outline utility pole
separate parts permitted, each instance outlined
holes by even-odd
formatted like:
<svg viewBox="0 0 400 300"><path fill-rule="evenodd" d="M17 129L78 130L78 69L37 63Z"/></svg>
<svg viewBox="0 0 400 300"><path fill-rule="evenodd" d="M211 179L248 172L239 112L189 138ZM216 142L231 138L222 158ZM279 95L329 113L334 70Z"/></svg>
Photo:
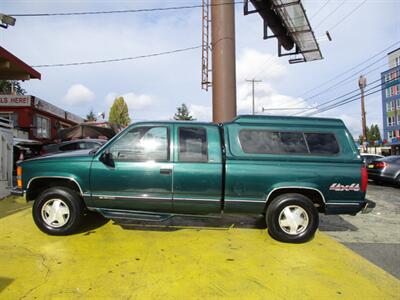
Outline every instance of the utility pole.
<svg viewBox="0 0 400 300"><path fill-rule="evenodd" d="M255 115L255 83L258 83L263 81L261 80L257 80L253 78L254 79L248 80L246 78L246 82L251 82L252 84L252 115Z"/></svg>
<svg viewBox="0 0 400 300"><path fill-rule="evenodd" d="M366 134L366 116L364 98L364 90L367 84L366 78L362 75L360 75L358 82L361 93L361 109L362 129L362 148L364 153L366 153L367 152L366 145L365 145L367 137Z"/></svg>
<svg viewBox="0 0 400 300"><path fill-rule="evenodd" d="M234 0L211 0L211 16L212 42L211 46L212 50L212 83L213 121L218 123L232 120L236 115L236 77L235 54L235 29Z"/></svg>

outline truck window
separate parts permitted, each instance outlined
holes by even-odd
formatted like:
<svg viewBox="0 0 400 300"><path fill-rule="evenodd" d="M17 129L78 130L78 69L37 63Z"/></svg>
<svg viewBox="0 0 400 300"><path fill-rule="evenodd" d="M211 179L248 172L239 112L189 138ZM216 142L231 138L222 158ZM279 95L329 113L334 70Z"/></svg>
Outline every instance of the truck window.
<svg viewBox="0 0 400 300"><path fill-rule="evenodd" d="M132 129L113 144L110 148L110 152L115 160L130 161L147 161L151 160L158 161L165 161L169 160L169 146L168 148L169 140L168 129L164 126L145 126L141 127L137 127Z"/></svg>
<svg viewBox="0 0 400 300"><path fill-rule="evenodd" d="M334 134L330 133L305 133L306 140L311 154L335 154L339 153L340 149Z"/></svg>
<svg viewBox="0 0 400 300"><path fill-rule="evenodd" d="M307 147L305 143L303 134L298 132L275 132L266 130L250 129L244 129L239 132L239 137L240 143L242 148L245 153L254 154L283 154L287 153L298 154L307 154L308 152Z"/></svg>
<svg viewBox="0 0 400 300"><path fill-rule="evenodd" d="M202 128L188 127L180 127L178 131L179 139L179 145L178 160L182 162L208 162L208 149L207 134L206 129Z"/></svg>

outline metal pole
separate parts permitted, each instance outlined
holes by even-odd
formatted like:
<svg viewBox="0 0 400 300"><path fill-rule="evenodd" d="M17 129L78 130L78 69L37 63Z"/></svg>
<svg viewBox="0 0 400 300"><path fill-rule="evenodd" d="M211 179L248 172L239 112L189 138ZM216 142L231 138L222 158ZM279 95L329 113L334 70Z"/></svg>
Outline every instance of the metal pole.
<svg viewBox="0 0 400 300"><path fill-rule="evenodd" d="M358 80L360 91L361 89L361 108L362 128L362 144L363 152L366 153L367 151L365 144L367 138L366 133L366 116L364 98L364 90L367 84L366 79L363 75L361 75Z"/></svg>
<svg viewBox="0 0 400 300"><path fill-rule="evenodd" d="M236 115L236 77L235 54L235 27L234 4L234 0L211 0L212 48L212 83L213 113L213 121L218 123L232 120Z"/></svg>
<svg viewBox="0 0 400 300"><path fill-rule="evenodd" d="M255 80L254 78L251 80L246 80L247 82L251 82L252 84L252 115L255 115L255 83L257 82L261 82L261 80Z"/></svg>

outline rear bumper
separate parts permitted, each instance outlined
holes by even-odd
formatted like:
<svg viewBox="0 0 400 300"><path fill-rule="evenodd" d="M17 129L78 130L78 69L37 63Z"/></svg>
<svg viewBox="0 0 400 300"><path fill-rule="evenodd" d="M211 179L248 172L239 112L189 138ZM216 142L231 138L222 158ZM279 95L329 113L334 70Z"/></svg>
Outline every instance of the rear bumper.
<svg viewBox="0 0 400 300"><path fill-rule="evenodd" d="M14 188L11 190L11 194L15 196L24 196L24 194L25 194L23 190L18 188Z"/></svg>
<svg viewBox="0 0 400 300"><path fill-rule="evenodd" d="M371 212L376 205L375 202L366 199L366 200L358 202L336 202L326 203L325 208L325 214L329 215L334 214L342 214L355 215L360 212L364 213L368 213Z"/></svg>

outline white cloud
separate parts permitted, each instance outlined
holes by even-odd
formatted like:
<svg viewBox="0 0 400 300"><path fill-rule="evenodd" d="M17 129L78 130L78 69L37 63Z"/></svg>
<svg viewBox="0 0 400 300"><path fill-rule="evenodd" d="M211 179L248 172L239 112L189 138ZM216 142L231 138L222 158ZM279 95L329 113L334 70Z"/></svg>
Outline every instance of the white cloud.
<svg viewBox="0 0 400 300"><path fill-rule="evenodd" d="M282 63L273 55L266 53L262 53L256 50L247 48L243 52L237 61L237 106L238 114L247 114L252 112L252 84L244 80L255 77L263 81L255 84L255 113L262 113L262 109L275 108L306 108L310 106L301 99L279 93L272 85L271 82L282 78L287 74L286 66ZM289 110L272 110L265 113L269 114L288 115L301 111Z"/></svg>
<svg viewBox="0 0 400 300"><path fill-rule="evenodd" d="M239 57L236 63L237 77L237 81L240 82L253 78L260 79L267 81L276 79L280 78L287 73L286 66L279 62L279 59L274 55L267 53L263 53L256 50L255 49L245 48Z"/></svg>
<svg viewBox="0 0 400 300"><path fill-rule="evenodd" d="M198 121L206 121L208 122L212 120L212 110L210 106L206 106L198 105L192 104L194 105L190 105L189 110L190 114Z"/></svg>
<svg viewBox="0 0 400 300"><path fill-rule="evenodd" d="M134 113L134 112L138 110L142 110L151 106L154 104L155 100L153 96L146 94L136 94L132 92L130 92L123 94L118 94L113 92L106 95L106 101L110 106L117 97L123 97L128 106L129 111Z"/></svg>
<svg viewBox="0 0 400 300"><path fill-rule="evenodd" d="M95 95L90 89L85 86L81 84L73 84L68 90L65 96L64 97L64 102L65 102L71 105L82 104L94 101Z"/></svg>

